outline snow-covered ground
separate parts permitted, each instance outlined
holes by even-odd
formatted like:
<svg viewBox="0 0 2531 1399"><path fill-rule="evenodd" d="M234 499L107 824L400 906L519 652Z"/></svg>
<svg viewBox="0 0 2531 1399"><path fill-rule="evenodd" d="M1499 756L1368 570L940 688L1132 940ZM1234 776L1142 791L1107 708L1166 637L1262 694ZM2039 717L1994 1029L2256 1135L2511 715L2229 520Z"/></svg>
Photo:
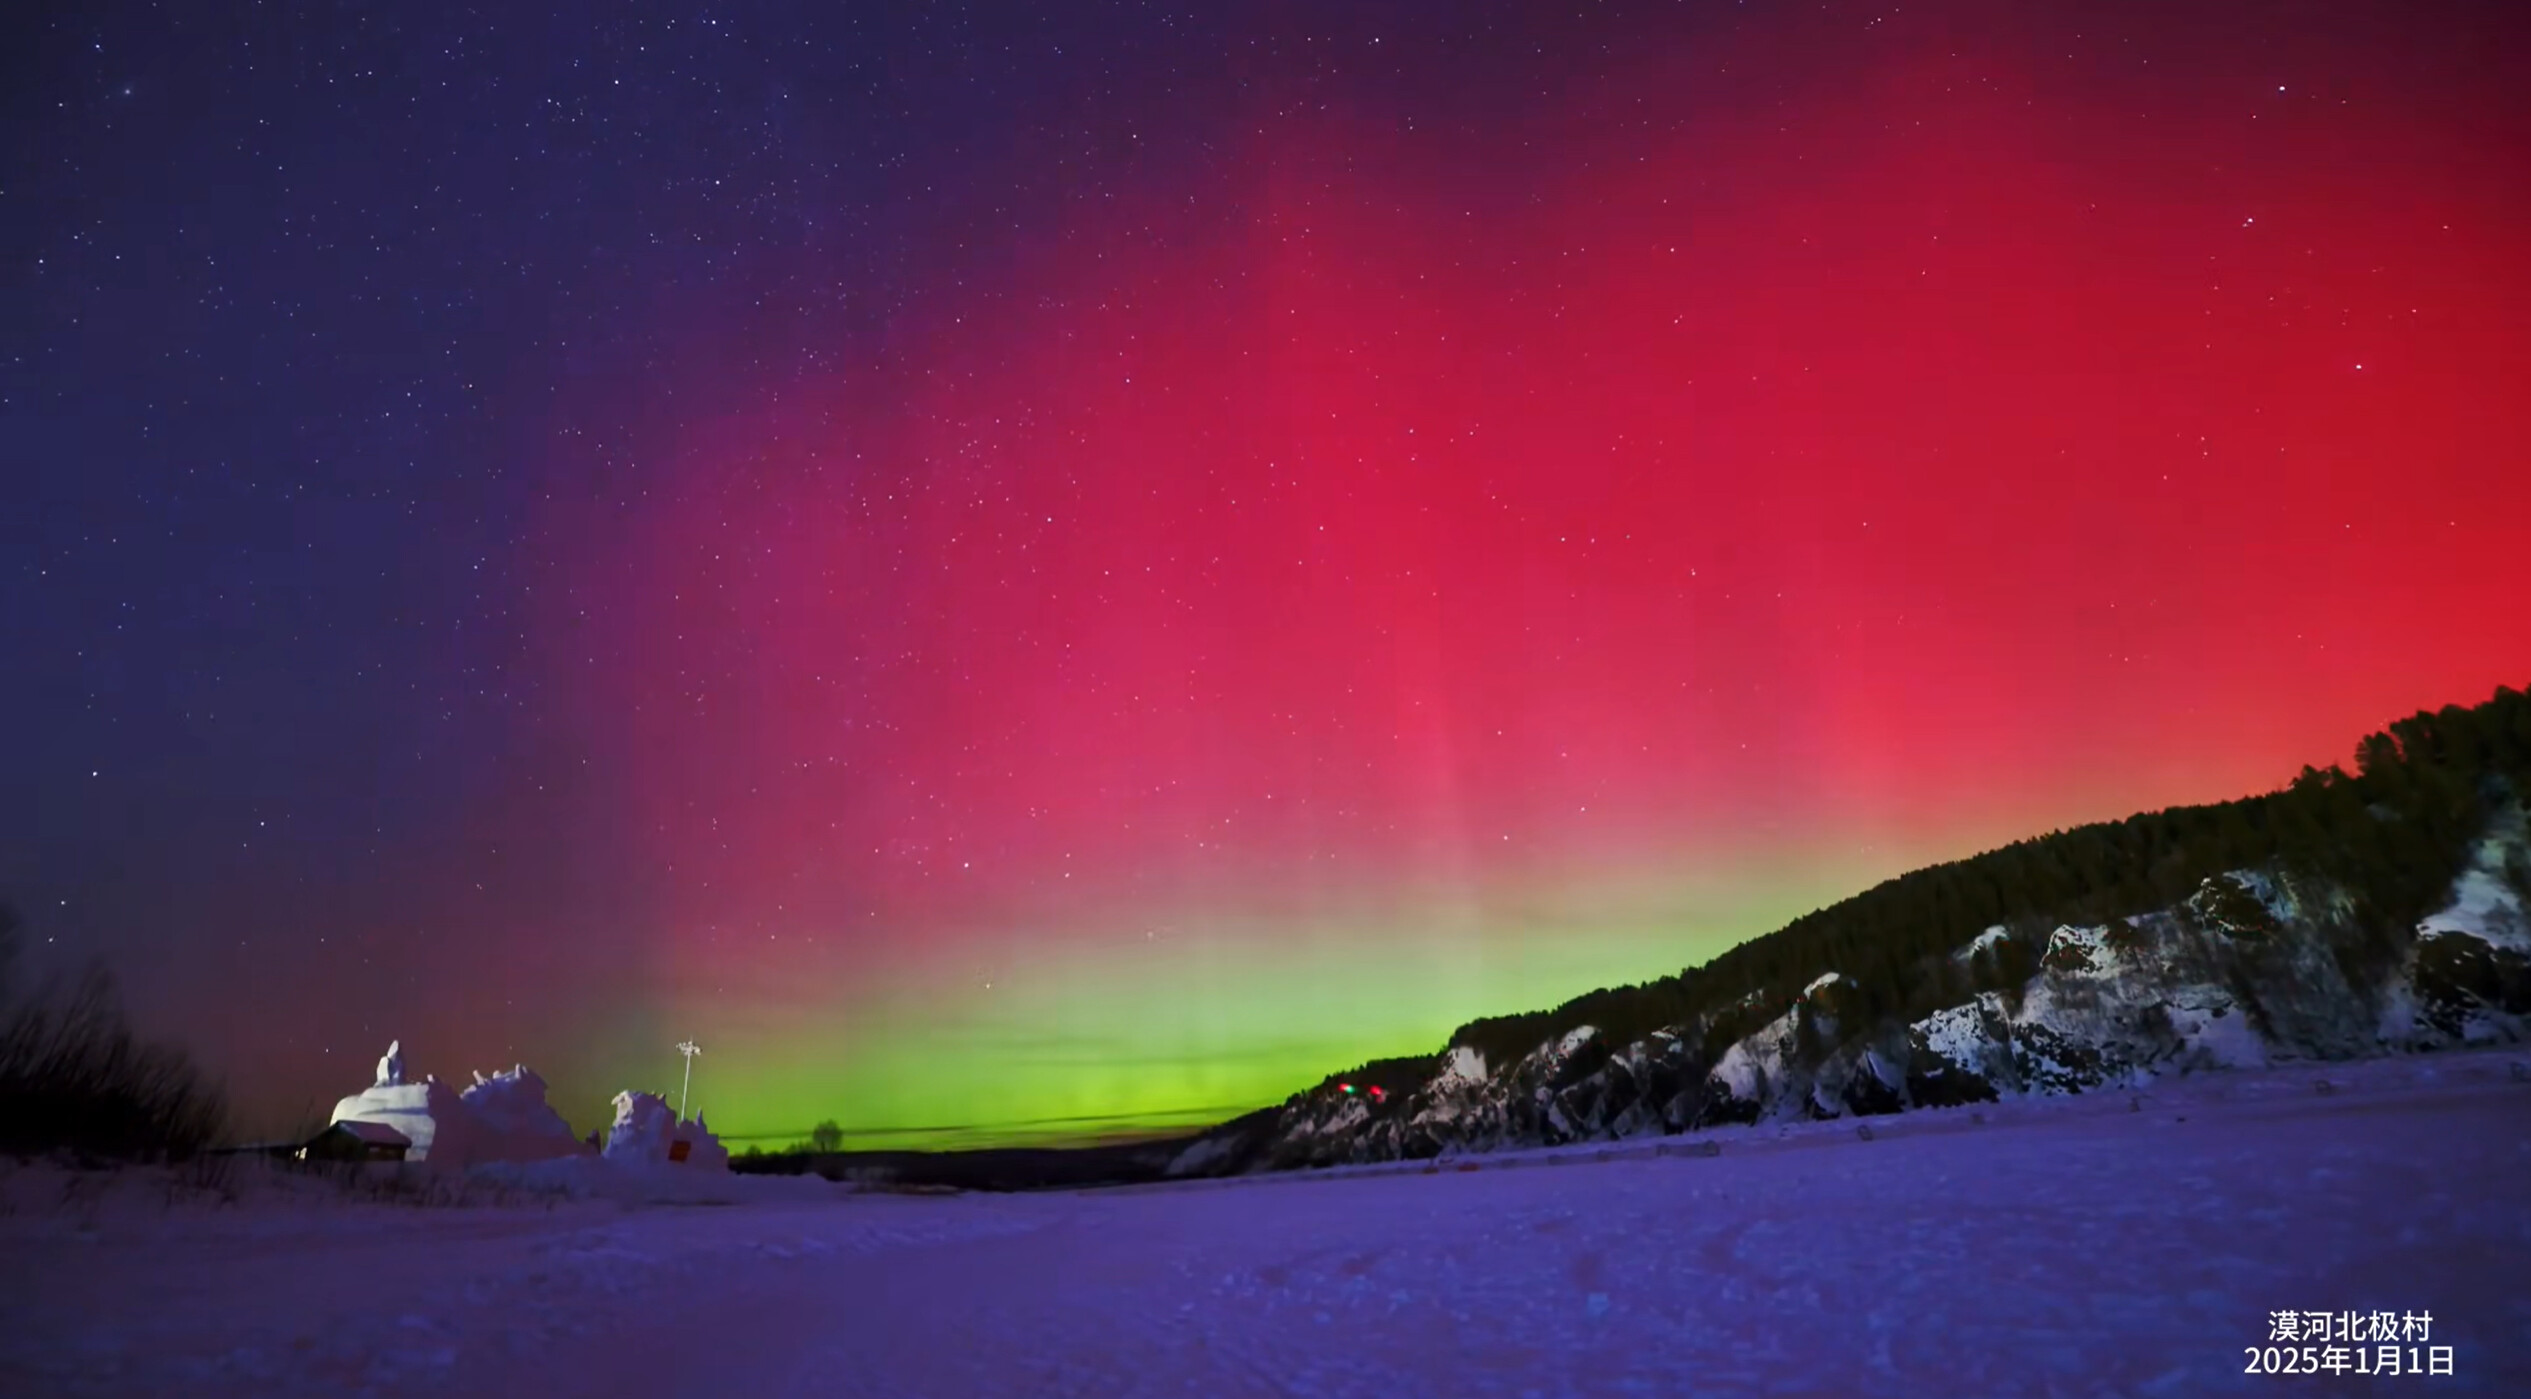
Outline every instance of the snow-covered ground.
<svg viewBox="0 0 2531 1399"><path fill-rule="evenodd" d="M169 1203L157 1186L61 1201L62 1180L26 1171L0 1182L0 1391L12 1395L1312 1395L2531 1394L2531 1074L2519 1050L2284 1068L2166 1082L2137 1100L2120 1091L1872 1119L1760 1128L1445 1162L1117 1191L990 1197L851 1195L819 1182L729 1180L649 1204L638 1189L550 1204L413 1209L254 1189L239 1204ZM2272 1311L2430 1313L2430 1344L2453 1347L2451 1377L2245 1376L2246 1350L2270 1344Z"/></svg>

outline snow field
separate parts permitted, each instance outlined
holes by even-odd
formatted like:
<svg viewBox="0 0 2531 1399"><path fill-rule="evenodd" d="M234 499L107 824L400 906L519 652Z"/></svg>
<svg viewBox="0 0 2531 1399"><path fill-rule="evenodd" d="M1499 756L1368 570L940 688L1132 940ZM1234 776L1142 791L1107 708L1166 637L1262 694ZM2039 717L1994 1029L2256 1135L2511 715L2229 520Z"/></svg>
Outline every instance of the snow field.
<svg viewBox="0 0 2531 1399"><path fill-rule="evenodd" d="M637 1196L482 1210L315 1209L295 1200L70 1216L26 1208L0 1221L0 1245L15 1264L0 1284L0 1392L14 1394L1527 1395L2196 1395L2216 1392L2530 1394L2531 1074L2517 1051L2274 1068L2112 1092L1871 1119L1868 1141L1850 1120L1136 1190L938 1198L850 1195L809 1181L740 1181L717 1207L626 1203ZM2271 1310L2430 1311L2435 1341L2456 1347L2453 1376L2383 1381L2242 1375L2245 1348L2267 1344Z"/></svg>

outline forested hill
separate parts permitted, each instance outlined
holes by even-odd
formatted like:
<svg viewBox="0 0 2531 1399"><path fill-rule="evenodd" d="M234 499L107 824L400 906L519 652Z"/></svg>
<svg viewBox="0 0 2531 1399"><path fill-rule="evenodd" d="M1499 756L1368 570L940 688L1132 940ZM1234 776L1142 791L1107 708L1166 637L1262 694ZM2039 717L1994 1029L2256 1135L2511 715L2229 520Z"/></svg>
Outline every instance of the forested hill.
<svg viewBox="0 0 2531 1399"><path fill-rule="evenodd" d="M1952 1096L1965 1081L2080 1085L2085 1074L2157 1072L2246 1051L2164 1023L2220 1002L2240 1008L2263 1053L2357 1053L2460 1033L2456 997L2489 1011L2467 1035L2508 1034L2531 992L2531 960L2483 926L2435 949L2422 922L2472 888L2517 923L2531 872L2518 832L2531 779L2531 696L2503 687L2487 703L2417 713L2357 742L2348 768L2306 769L2281 791L2218 804L2181 807L2060 831L1892 879L1669 978L1591 992L1548 1010L1469 1022L1437 1056L1364 1064L1200 1144L1186 1169L1220 1169L1296 1159L1370 1157L1615 1130L1674 1130L1781 1108L1794 1081L1808 1094L1801 1111L1885 1110ZM2083 1016L2116 1012L2147 1028L2104 1031L2064 1052L2095 1065L2052 1076L2037 1065ZM1956 1042L1971 1020L1984 1047L1926 1057L1931 1041ZM2047 1014L2021 1024L2034 991Z"/></svg>

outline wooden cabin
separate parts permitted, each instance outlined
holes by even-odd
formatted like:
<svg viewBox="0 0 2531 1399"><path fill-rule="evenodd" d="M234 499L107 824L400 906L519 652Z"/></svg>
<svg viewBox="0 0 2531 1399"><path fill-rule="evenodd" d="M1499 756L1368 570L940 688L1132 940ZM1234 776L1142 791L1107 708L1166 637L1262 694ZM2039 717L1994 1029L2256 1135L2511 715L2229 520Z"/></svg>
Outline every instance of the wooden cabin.
<svg viewBox="0 0 2531 1399"><path fill-rule="evenodd" d="M334 1123L299 1149L297 1155L301 1160L365 1162L405 1160L412 1143L407 1136L393 1127L381 1123L344 1119Z"/></svg>

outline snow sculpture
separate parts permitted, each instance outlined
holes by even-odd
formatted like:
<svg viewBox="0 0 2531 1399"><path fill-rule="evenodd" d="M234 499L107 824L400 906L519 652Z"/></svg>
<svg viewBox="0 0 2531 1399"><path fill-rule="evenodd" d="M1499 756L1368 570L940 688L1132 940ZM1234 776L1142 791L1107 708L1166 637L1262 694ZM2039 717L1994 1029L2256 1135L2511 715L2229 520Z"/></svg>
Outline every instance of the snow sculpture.
<svg viewBox="0 0 2531 1399"><path fill-rule="evenodd" d="M466 1108L455 1092L432 1076L417 1084L406 1080L398 1041L379 1062L376 1082L361 1092L339 1100L328 1122L370 1122L394 1128L412 1143L405 1159L445 1167L462 1167L474 1161L474 1125Z"/></svg>
<svg viewBox="0 0 2531 1399"><path fill-rule="evenodd" d="M471 1117L476 1136L476 1160L532 1161L586 1153L586 1147L547 1101L547 1087L542 1078L522 1064L489 1076L476 1071L473 1083L458 1096Z"/></svg>
<svg viewBox="0 0 2531 1399"><path fill-rule="evenodd" d="M488 1077L478 1072L462 1095L433 1076L408 1082L399 1040L378 1062L374 1084L338 1101L328 1123L371 1123L393 1128L412 1143L404 1159L444 1168L461 1168L493 1161L529 1162L588 1153L588 1148L547 1101L545 1081L522 1064Z"/></svg>
<svg viewBox="0 0 2531 1399"><path fill-rule="evenodd" d="M698 1112L694 1119L677 1127L677 1144L686 1147L685 1164L692 1168L711 1171L727 1171L730 1153L705 1124L702 1114ZM676 1148L672 1144L672 1160Z"/></svg>
<svg viewBox="0 0 2531 1399"><path fill-rule="evenodd" d="M681 1123L662 1096L628 1090L615 1097L615 1118L602 1153L607 1161L631 1165L662 1165L674 1163L705 1170L727 1170L728 1152L700 1118Z"/></svg>
<svg viewBox="0 0 2531 1399"><path fill-rule="evenodd" d="M615 1116L607 1136L603 1154L606 1160L627 1163L665 1162L668 1154L668 1143L673 1135L674 1117L663 1099L657 1095L628 1091L619 1093L614 1100Z"/></svg>

